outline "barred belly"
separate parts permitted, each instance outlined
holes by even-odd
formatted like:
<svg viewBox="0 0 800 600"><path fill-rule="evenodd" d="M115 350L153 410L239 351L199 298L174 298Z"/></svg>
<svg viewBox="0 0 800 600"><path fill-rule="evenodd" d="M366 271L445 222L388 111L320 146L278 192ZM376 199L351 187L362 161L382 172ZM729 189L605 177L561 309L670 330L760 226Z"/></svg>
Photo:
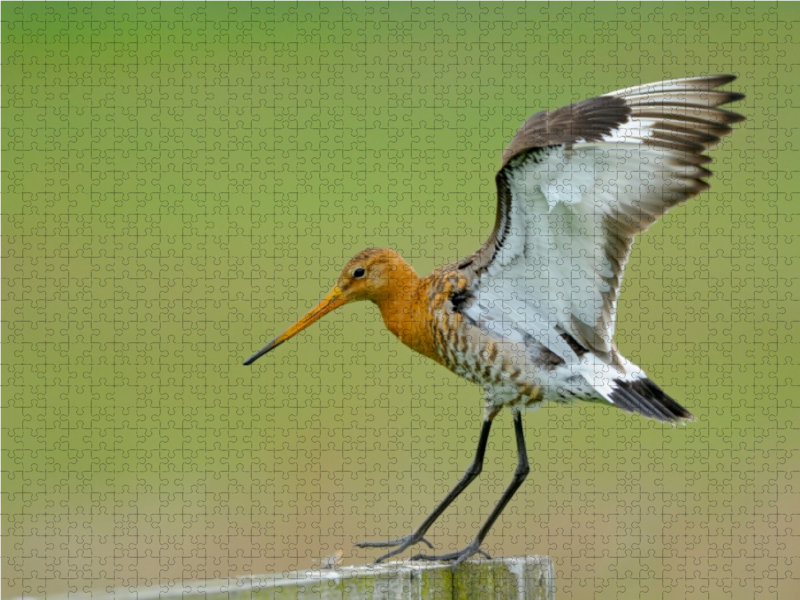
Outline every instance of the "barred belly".
<svg viewBox="0 0 800 600"><path fill-rule="evenodd" d="M448 313L446 326L439 329L448 333L439 337L437 345L445 366L456 374L485 388L487 403L509 406L532 406L539 403L544 399L542 381L548 379L547 370L544 366L535 364L524 344L512 341L492 339L477 327L468 323L458 313Z"/></svg>
<svg viewBox="0 0 800 600"><path fill-rule="evenodd" d="M437 346L443 359L442 364L456 374L484 387L487 405L527 408L536 408L544 401L555 401L561 403L569 403L576 400L591 401L602 400L575 368L566 364L564 360L531 338L520 342L504 339L499 341L476 326L468 322L458 313L448 312L446 318L446 325L438 330L446 333L437 336Z"/></svg>

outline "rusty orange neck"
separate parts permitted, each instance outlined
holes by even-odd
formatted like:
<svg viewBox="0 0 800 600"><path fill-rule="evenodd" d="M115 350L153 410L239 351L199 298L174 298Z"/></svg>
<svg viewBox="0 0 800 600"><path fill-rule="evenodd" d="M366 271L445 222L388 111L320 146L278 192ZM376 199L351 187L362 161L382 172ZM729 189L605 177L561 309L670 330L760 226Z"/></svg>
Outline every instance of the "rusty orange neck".
<svg viewBox="0 0 800 600"><path fill-rule="evenodd" d="M387 328L407 346L416 351L437 361L442 362L435 350L432 325L433 317L430 310L429 286L427 281L420 278L408 263L398 261L395 265L384 294L373 300L377 305Z"/></svg>

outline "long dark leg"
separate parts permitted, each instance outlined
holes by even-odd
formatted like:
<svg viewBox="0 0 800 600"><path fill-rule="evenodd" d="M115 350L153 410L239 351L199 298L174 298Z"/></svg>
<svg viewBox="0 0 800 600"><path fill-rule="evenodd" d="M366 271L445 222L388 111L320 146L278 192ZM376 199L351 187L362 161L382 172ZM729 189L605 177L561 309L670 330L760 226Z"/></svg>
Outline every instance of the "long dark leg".
<svg viewBox="0 0 800 600"><path fill-rule="evenodd" d="M403 551L412 545L422 541L432 548L433 546L424 538L425 534L438 518L481 472L493 415L489 415L483 422L475 458L458 482L448 493L425 520L410 534L390 541L362 542L356 544L357 547L398 547L375 560L379 563Z"/></svg>
<svg viewBox="0 0 800 600"><path fill-rule="evenodd" d="M461 550L453 553L435 556L422 554L414 556L411 560L456 560L451 568L455 569L457 565L476 553L480 553L487 556L480 548L481 544L495 522L529 473L530 469L525 445L521 413L517 413L514 417L514 426L517 444L518 458L518 464L511 482L501 497L499 501L470 544Z"/></svg>

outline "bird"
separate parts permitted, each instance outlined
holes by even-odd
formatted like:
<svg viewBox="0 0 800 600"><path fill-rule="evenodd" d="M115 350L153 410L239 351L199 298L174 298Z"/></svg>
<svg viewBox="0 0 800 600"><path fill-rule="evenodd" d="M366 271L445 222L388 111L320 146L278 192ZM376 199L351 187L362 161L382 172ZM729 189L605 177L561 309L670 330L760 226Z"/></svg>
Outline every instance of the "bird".
<svg viewBox="0 0 800 600"><path fill-rule="evenodd" d="M525 121L502 154L501 166L496 175L497 199L495 226L482 246L470 256L438 268L423 278L393 249L371 248L359 252L345 265L332 289L316 307L244 362L248 366L344 304L367 300L376 305L388 330L405 345L483 388L483 419L474 458L456 484L414 531L392 540L358 542L360 548L392 548L375 562L381 562L420 542L434 548L425 536L436 520L481 472L492 422L503 407L512 411L518 461L512 480L470 543L458 551L441 554L417 554L411 559L453 561L452 568L476 554L491 558L480 546L530 471L523 431L522 413L548 402L564 403L595 402L671 424L693 421L694 416L619 352L614 340L618 296L634 239L668 210L709 189L708 151L746 117L719 107L745 98L744 94L717 89L737 79L735 75L712 75L667 80L618 90L550 111L540 111Z"/></svg>

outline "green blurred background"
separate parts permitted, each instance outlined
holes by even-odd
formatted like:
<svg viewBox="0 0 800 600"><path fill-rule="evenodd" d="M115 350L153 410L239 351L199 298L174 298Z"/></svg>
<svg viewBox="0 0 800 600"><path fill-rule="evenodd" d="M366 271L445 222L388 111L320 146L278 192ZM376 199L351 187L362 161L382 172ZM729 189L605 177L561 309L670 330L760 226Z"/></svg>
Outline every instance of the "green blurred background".
<svg viewBox="0 0 800 600"><path fill-rule="evenodd" d="M496 555L549 554L556 562L558 598L800 598L800 430L797 321L799 160L797 145L800 6L793 4L245 3L2 3L3 247L3 598L161 584L316 566L319 558L343 549L345 565L370 562L380 553L352 548L355 541L401 535L417 525L468 466L483 414L481 390L405 348L386 331L371 304L349 305L248 369L240 362L323 297L350 255L368 246L394 247L421 273L470 253L486 238L494 219L494 174L504 147L528 114L627 86L689 75L735 72L741 78L729 87L748 94L735 108L749 119L714 152L712 191L671 212L637 241L620 302L618 341L621 350L697 416L697 422L676 429L604 407L546 408L525 417L533 473L487 539L485 549ZM431 531L431 539L441 551L466 545L505 486L516 464L510 419L506 413L493 431L483 475Z"/></svg>

